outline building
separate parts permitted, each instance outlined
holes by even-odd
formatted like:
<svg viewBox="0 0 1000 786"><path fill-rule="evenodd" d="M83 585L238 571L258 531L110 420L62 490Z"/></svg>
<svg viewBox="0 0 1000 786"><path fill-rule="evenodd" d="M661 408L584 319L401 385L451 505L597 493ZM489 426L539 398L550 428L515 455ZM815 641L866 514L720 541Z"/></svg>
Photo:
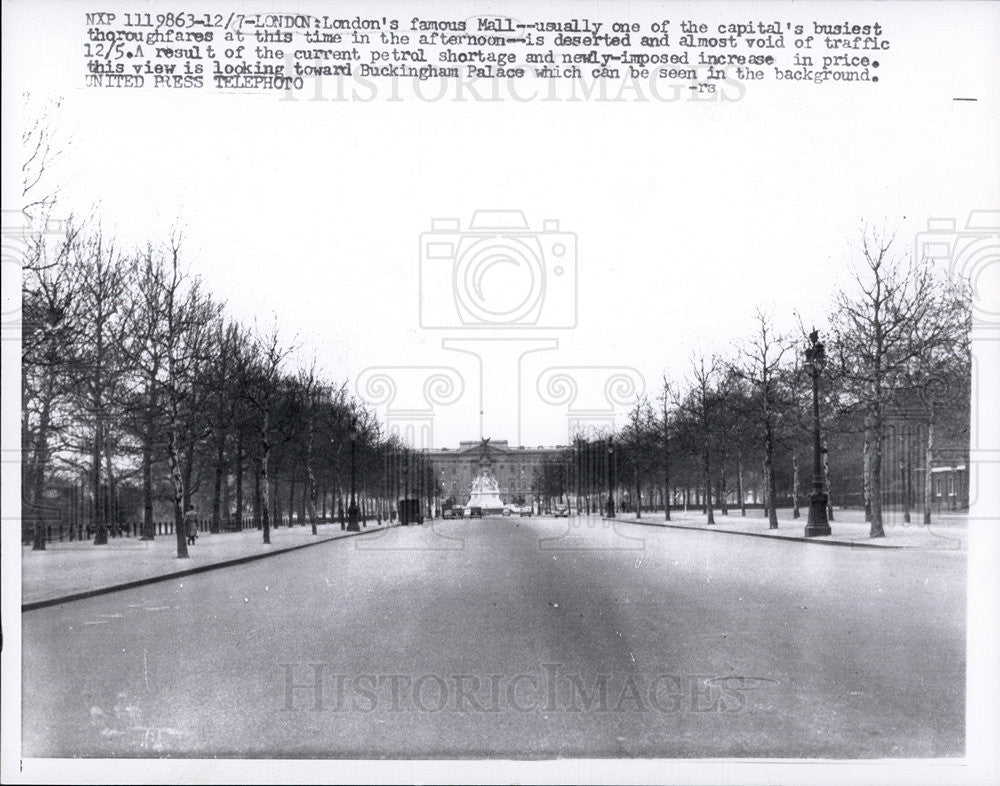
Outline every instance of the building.
<svg viewBox="0 0 1000 786"><path fill-rule="evenodd" d="M461 441L457 449L442 448L427 451L427 457L440 484L444 499L454 498L454 504L463 505L468 501L473 480L480 472L481 463L484 457L491 473L498 483L501 498L505 504L518 503L531 500L533 490L538 490L542 473L542 466L546 459L564 455L566 446L546 447L510 446L506 440L485 440L481 441Z"/></svg>

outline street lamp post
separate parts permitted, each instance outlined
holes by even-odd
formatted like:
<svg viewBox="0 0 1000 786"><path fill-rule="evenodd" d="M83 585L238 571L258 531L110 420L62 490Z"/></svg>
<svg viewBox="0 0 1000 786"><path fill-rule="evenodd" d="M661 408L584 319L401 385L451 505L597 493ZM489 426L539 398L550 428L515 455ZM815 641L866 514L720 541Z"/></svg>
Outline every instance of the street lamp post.
<svg viewBox="0 0 1000 786"><path fill-rule="evenodd" d="M608 496L606 506L606 518L615 518L615 509L613 493L614 489L614 475L613 471L614 459L614 452L613 437L608 440L608 470L607 474L608 478Z"/></svg>
<svg viewBox="0 0 1000 786"><path fill-rule="evenodd" d="M824 489L819 407L819 377L825 365L825 349L823 343L818 340L819 333L814 329L809 336L812 345L806 351L806 359L809 364L812 378L813 408L814 465L813 470L813 490L810 496L810 505L808 521L805 531L805 537L826 536L832 535L827 515L827 505L828 497Z"/></svg>
<svg viewBox="0 0 1000 786"><path fill-rule="evenodd" d="M356 419L352 419L351 426L351 480L350 497L348 509L348 516L347 531L352 531L356 532L360 531L359 522L359 510L356 498Z"/></svg>

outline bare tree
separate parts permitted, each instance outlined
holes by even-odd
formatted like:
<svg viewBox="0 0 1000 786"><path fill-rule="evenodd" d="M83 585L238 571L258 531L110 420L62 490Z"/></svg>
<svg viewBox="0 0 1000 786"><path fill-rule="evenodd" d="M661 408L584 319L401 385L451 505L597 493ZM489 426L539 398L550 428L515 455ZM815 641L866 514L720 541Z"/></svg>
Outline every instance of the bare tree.
<svg viewBox="0 0 1000 786"><path fill-rule="evenodd" d="M160 342L166 284L166 273L162 260L150 244L137 259L137 280L135 290L136 308L132 311L125 346L133 379L130 389L133 401L126 405L126 425L130 427L138 441L142 484L143 514L141 536L145 541L155 539L154 510L154 488L153 465L160 455L161 435L166 431L163 418L161 387L161 373L165 365L164 345Z"/></svg>
<svg viewBox="0 0 1000 786"><path fill-rule="evenodd" d="M313 536L317 534L317 488L314 465L315 441L319 408L328 390L324 391L317 376L315 358L307 369L300 370L296 377L297 389L301 402L302 413L305 420L305 442L303 454L303 460L306 476L304 491L306 513L309 520Z"/></svg>
<svg viewBox="0 0 1000 786"><path fill-rule="evenodd" d="M162 310L159 321L159 339L164 352L162 387L165 409L166 444L173 497L173 509L178 558L188 558L183 506L188 498L181 464L182 434L185 429L184 408L201 384L199 374L206 357L210 325L218 316L221 307L202 291L200 282L187 276L180 268L180 238L176 235L170 239L169 258L164 266L162 277Z"/></svg>
<svg viewBox="0 0 1000 786"><path fill-rule="evenodd" d="M113 482L111 457L117 409L129 372L127 357L122 350L130 321L131 300L128 296L132 280L132 269L113 241L108 239L99 227L73 247L71 257L81 284L81 305L87 315L78 344L79 352L76 357L78 404L88 423L81 423L82 439L89 442L91 485L96 545L107 544L110 503L108 482Z"/></svg>
<svg viewBox="0 0 1000 786"><path fill-rule="evenodd" d="M662 382L659 400L661 407L662 427L662 462L664 505L664 521L670 521L671 487L670 462L671 458L670 449L670 432L671 428L670 417L670 404L672 396L671 384L665 371L662 375Z"/></svg>
<svg viewBox="0 0 1000 786"><path fill-rule="evenodd" d="M910 358L898 383L903 393L889 410L904 423L914 423L924 426L924 482L922 520L925 525L931 523L932 469L937 459L937 433L943 413L950 414L953 421L958 420L962 429L968 428L963 418L970 408L971 384L971 310L968 286L951 280L940 281L935 293L935 307L922 319L912 326ZM910 480L908 471L904 483Z"/></svg>
<svg viewBox="0 0 1000 786"><path fill-rule="evenodd" d="M882 504L883 466L882 442L888 409L907 371L924 353L926 346L946 346L951 332L947 322L936 318L942 306L937 293L941 281L930 263L924 260L899 261L891 255L893 239L865 230L862 234L862 263L854 269L851 291L842 290L836 294L832 324L838 373L864 415L867 466L866 477L871 503L870 537L884 537ZM918 327L924 331L917 338Z"/></svg>
<svg viewBox="0 0 1000 786"><path fill-rule="evenodd" d="M636 403L628 414L629 422L621 435L620 446L621 459L625 469L631 470L635 493L635 513L637 519L641 519L642 495L642 487L652 462L651 449L655 438L654 415L647 396L637 396Z"/></svg>
<svg viewBox="0 0 1000 786"><path fill-rule="evenodd" d="M212 412L211 424L212 460L214 475L212 490L212 515L210 532L220 532L223 515L222 506L224 482L228 487L227 471L229 464L227 449L239 415L240 395L237 385L239 376L238 372L245 349L251 339L245 330L237 323L226 320L220 316L214 323L210 332L213 348L210 354L214 359L207 370L207 391ZM224 516L228 520L230 512L227 505ZM236 460L240 461L242 457L237 455Z"/></svg>
<svg viewBox="0 0 1000 786"><path fill-rule="evenodd" d="M249 384L243 394L257 412L259 501L264 544L270 544L271 515L269 463L274 442L272 418L278 396L282 365L290 349L280 345L276 327L266 336L256 338L254 346L256 358Z"/></svg>
<svg viewBox="0 0 1000 786"><path fill-rule="evenodd" d="M34 118L24 129L21 136L23 159L21 168L22 212L26 219L37 227L45 223L58 199L58 187L46 187L45 176L72 140L60 139L58 117L62 101L60 98L46 100L43 106L30 106L33 98L25 93L22 109L24 116Z"/></svg>
<svg viewBox="0 0 1000 786"><path fill-rule="evenodd" d="M22 284L22 353L21 357L22 385L22 500L35 521L33 549L45 549L45 517L43 513L43 491L53 452L52 440L64 431L68 417L63 404L72 387L72 371L85 315L81 308L81 285L78 268L65 263L76 236L76 230L70 226L52 250L41 233L25 234L27 256L24 260Z"/></svg>
<svg viewBox="0 0 1000 786"><path fill-rule="evenodd" d="M779 380L783 366L783 359L789 348L788 342L774 331L770 316L759 309L756 314L756 329L751 337L740 350L740 362L736 370L753 388L754 408L762 442L765 501L770 529L778 529L776 507L776 486L774 466L774 453L780 412L785 403L781 393Z"/></svg>
<svg viewBox="0 0 1000 786"><path fill-rule="evenodd" d="M707 523L711 525L715 524L712 495L712 452L716 423L718 359L714 356L707 360L703 355L695 355L691 359L692 370L687 395L677 403L679 408L688 414L697 428L700 445Z"/></svg>

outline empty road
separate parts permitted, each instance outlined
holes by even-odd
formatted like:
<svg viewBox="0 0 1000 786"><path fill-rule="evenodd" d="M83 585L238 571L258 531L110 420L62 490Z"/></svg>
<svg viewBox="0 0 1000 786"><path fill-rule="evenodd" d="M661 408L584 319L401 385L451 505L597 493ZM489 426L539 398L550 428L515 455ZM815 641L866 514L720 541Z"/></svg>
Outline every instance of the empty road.
<svg viewBox="0 0 1000 786"><path fill-rule="evenodd" d="M27 613L23 617L23 755L28 756L412 757L417 756L906 757L962 755L964 738L965 556L962 552L855 549L582 519L494 518L393 529L325 544L251 563Z"/></svg>

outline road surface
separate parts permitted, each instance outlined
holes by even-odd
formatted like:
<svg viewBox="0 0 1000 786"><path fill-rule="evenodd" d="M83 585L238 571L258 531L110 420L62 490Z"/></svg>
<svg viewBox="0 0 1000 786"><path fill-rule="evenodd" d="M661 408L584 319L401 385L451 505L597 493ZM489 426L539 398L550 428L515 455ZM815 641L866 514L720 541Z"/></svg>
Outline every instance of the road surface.
<svg viewBox="0 0 1000 786"><path fill-rule="evenodd" d="M506 757L946 757L964 751L965 553L842 548L582 519L490 518L392 529L234 567L27 613L23 618L23 756L407 757L500 755Z"/></svg>

